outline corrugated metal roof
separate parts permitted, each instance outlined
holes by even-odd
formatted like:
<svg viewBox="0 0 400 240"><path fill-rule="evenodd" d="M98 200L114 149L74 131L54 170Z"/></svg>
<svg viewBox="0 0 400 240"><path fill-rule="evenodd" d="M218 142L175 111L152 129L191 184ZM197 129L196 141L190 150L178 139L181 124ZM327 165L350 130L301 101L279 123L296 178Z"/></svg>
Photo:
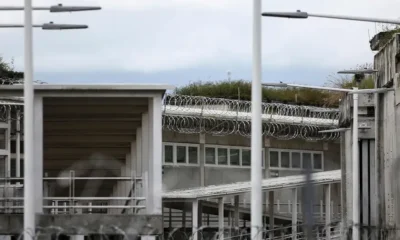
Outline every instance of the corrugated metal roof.
<svg viewBox="0 0 400 240"><path fill-rule="evenodd" d="M204 187L180 190L176 190L163 193L163 199L199 199L223 197L224 196L241 194L246 193L251 191L251 182L239 182L237 183L217 185ZM264 191L288 188L293 188L305 185L306 183L306 175L296 175L294 176L280 177L276 178L264 179L262 182L262 187ZM339 183L341 180L341 170L336 170L332 171L328 171L313 173L311 179L311 183L317 185L332 183Z"/></svg>

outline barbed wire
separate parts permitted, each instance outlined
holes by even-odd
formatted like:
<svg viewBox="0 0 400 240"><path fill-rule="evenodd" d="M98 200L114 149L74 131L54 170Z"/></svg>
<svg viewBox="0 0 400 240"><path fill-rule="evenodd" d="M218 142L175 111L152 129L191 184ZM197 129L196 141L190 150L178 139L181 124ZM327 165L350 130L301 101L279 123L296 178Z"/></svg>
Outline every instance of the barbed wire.
<svg viewBox="0 0 400 240"><path fill-rule="evenodd" d="M168 95L164 98L162 128L172 131L191 134L196 133L203 133L215 135L228 135L235 134L250 137L251 131L251 102L235 100L203 97L198 96L172 95ZM328 133L320 133L320 131L330 129L337 128L341 112L337 109L293 105L278 103L263 103L262 108L263 128L263 135L280 139L289 139L300 138L308 140L334 140L340 137L340 133L336 132ZM0 120L2 121L22 119L23 115L23 98L19 97L12 97L6 98L4 97L0 99Z"/></svg>
<svg viewBox="0 0 400 240"><path fill-rule="evenodd" d="M11 120L13 120L22 119L23 115L23 98L21 97L0 97L0 121L5 122ZM20 85L24 83L24 79L0 78L0 85ZM35 80L33 84L47 84L47 83L39 80Z"/></svg>
<svg viewBox="0 0 400 240"><path fill-rule="evenodd" d="M249 137L251 133L251 102L235 100L204 97L196 96L174 95L168 95L164 98L163 119L163 127L168 130L183 133L205 133L215 135L223 135L238 134L244 136ZM279 103L263 103L262 107L263 127L263 135L273 137L280 139L288 139L301 138L309 140L334 140L340 137L339 132L325 133L320 133L318 131L336 128L340 117L340 113L339 109L322 108L317 107L292 105Z"/></svg>

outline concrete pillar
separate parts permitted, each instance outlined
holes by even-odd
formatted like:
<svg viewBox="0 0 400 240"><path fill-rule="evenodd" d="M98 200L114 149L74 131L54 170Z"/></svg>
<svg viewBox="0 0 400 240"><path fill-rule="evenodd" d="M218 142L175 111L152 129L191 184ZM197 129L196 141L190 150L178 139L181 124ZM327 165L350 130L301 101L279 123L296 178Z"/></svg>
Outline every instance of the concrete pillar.
<svg viewBox="0 0 400 240"><path fill-rule="evenodd" d="M84 235L71 235L70 238L70 240L84 240Z"/></svg>
<svg viewBox="0 0 400 240"><path fill-rule="evenodd" d="M297 211L297 189L295 188L293 189L292 190L292 239L297 239L297 218L298 220Z"/></svg>
<svg viewBox="0 0 400 240"><path fill-rule="evenodd" d="M142 136L143 131L142 128L138 128L136 132L136 176L141 177L143 176L142 173ZM133 148L132 146L131 150L131 152Z"/></svg>
<svg viewBox="0 0 400 240"><path fill-rule="evenodd" d="M181 223L184 233L186 230L186 214L185 203L181 203L183 204L182 215L182 225Z"/></svg>
<svg viewBox="0 0 400 240"><path fill-rule="evenodd" d="M130 158L131 156L130 163L130 171L128 174L132 179L133 180L128 187L128 191L133 193L130 195L133 197L138 197L138 190L141 183L136 180L137 176L138 176L137 171L137 148L137 140L131 142L131 149ZM136 200L132 200L134 201L130 201L130 205L133 206L137 205L138 201ZM134 209L130 209L129 213L135 213Z"/></svg>
<svg viewBox="0 0 400 240"><path fill-rule="evenodd" d="M199 161L200 167L200 186L203 187L205 186L205 149L206 135L202 133L200 134L199 135L199 153L200 157Z"/></svg>
<svg viewBox="0 0 400 240"><path fill-rule="evenodd" d="M7 152L6 163L6 177L11 177L11 109L8 109L7 112L8 119L7 122L7 129L5 133L6 134L5 139L5 148ZM7 182L7 185L11 184L9 183L11 182Z"/></svg>
<svg viewBox="0 0 400 240"><path fill-rule="evenodd" d="M125 197L127 196L125 192L125 184L128 182L122 181L118 181L119 183L119 187L117 197ZM120 168L120 176L124 176L125 170L125 166L122 165ZM117 204L120 205L125 205L125 201L117 201ZM117 213L122 213L122 210L124 209L117 209Z"/></svg>
<svg viewBox="0 0 400 240"><path fill-rule="evenodd" d="M19 109L17 110L16 127L16 177L21 177L21 153L20 155L21 149L21 144L20 146L21 140L21 113Z"/></svg>
<svg viewBox="0 0 400 240"><path fill-rule="evenodd" d="M224 198L222 197L223 198L218 198L218 223L219 235L219 239L224 239Z"/></svg>
<svg viewBox="0 0 400 240"><path fill-rule="evenodd" d="M135 186L136 191L136 196L143 197L147 197L144 195L143 186L144 186L142 168L142 132L143 132L142 128L138 128L136 132L136 173L136 177L141 177L142 179L143 180L139 182L141 183L136 185L138 186ZM141 201L139 205L141 205L145 203L145 202ZM131 152L133 148L132 146L131 150ZM139 210L135 211L138 212Z"/></svg>
<svg viewBox="0 0 400 240"><path fill-rule="evenodd" d="M149 165L149 161L148 157L149 151L149 120L148 113L146 113L142 115L142 133L141 137L142 141L142 152L141 156L142 160L142 176L147 179L144 179L143 188L143 193L146 199L146 213L149 214L152 209L152 201L153 201L149 194L150 194L149 187L150 189L151 184L149 178L150 173L148 169Z"/></svg>
<svg viewBox="0 0 400 240"><path fill-rule="evenodd" d="M203 218L202 220L203 212L203 205L202 201L199 200L198 203L198 207L199 211L198 216L198 226L200 229L203 225Z"/></svg>
<svg viewBox="0 0 400 240"><path fill-rule="evenodd" d="M35 209L36 213L43 213L43 98L35 95L34 100L34 154L35 178L35 204L36 208ZM25 158L25 161L30 160Z"/></svg>
<svg viewBox="0 0 400 240"><path fill-rule="evenodd" d="M239 203L239 199L240 201L239 195L235 195L237 196L234 196L234 213L233 220L234 224L233 224L235 231L234 230L234 234L236 237L239 233Z"/></svg>
<svg viewBox="0 0 400 240"><path fill-rule="evenodd" d="M198 207L198 201L197 199L192 202L192 232L193 240L198 240Z"/></svg>
<svg viewBox="0 0 400 240"><path fill-rule="evenodd" d="M331 226L330 228L331 220L331 184L326 184L328 185L324 185L325 204L325 209L326 207L325 214L326 233L326 240L330 240L331 238Z"/></svg>
<svg viewBox="0 0 400 240"><path fill-rule="evenodd" d="M140 240L156 240L156 236L151 236L153 235L149 236L151 235L147 236L143 236L139 237L142 239Z"/></svg>
<svg viewBox="0 0 400 240"><path fill-rule="evenodd" d="M168 219L169 225L169 229L171 232L172 228L172 208L168 208L168 217L169 221Z"/></svg>
<svg viewBox="0 0 400 240"><path fill-rule="evenodd" d="M151 186L153 201L153 214L162 214L162 98L161 94L153 97L149 102L149 113L150 131L151 133L149 146L150 144L149 167L149 171L151 175Z"/></svg>
<svg viewBox="0 0 400 240"><path fill-rule="evenodd" d="M274 236L274 231L273 231L275 223L274 220L274 199L275 199L274 195L274 191L269 191L269 204L268 213L269 217L270 235L269 233L271 240Z"/></svg>
<svg viewBox="0 0 400 240"><path fill-rule="evenodd" d="M11 235L0 235L0 240L11 240Z"/></svg>
<svg viewBox="0 0 400 240"><path fill-rule="evenodd" d="M132 160L131 153L130 153L126 155L124 172L123 176L126 177L131 177ZM131 188L133 183L132 181L123 181L123 189L124 197L129 197ZM129 200L123 200L124 204L128 202L127 206L131 206L131 201ZM123 212L127 213L131 213L131 209L127 209ZM131 197L133 196L132 194Z"/></svg>

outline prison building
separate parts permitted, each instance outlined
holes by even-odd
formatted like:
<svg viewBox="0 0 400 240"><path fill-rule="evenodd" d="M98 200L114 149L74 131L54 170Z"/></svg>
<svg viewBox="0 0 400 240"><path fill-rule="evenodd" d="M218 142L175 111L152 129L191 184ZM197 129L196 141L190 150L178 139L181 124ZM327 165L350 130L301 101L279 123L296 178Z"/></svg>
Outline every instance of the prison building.
<svg viewBox="0 0 400 240"><path fill-rule="evenodd" d="M232 229L248 229L250 225L250 182L251 148L250 137L251 121L250 102L235 100L164 94L171 86L155 85L59 85L39 84L35 86L34 125L35 196L30 197L35 203L37 214L37 225L44 234L61 234L79 239L96 234L138 236L155 236L181 233L192 234L202 228L232 234ZM304 207L311 203L315 221L321 224L340 220L341 214L340 168L341 154L338 133L324 133L320 131L339 127L340 110L264 102L262 111L263 137L262 161L264 201L263 207L264 225L270 229L304 223ZM7 236L19 235L23 228L22 215L23 211L24 143L22 85L0 86L1 106L0 176L2 180L0 210L0 234ZM311 170L313 188L311 192L304 192L305 178L303 174ZM290 232L301 230L289 228Z"/></svg>

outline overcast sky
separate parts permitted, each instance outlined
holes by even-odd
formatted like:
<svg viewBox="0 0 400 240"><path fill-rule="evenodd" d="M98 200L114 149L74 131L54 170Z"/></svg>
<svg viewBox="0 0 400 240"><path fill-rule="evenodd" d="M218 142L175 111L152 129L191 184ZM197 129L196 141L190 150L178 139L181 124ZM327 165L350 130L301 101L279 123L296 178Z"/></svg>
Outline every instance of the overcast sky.
<svg viewBox="0 0 400 240"><path fill-rule="evenodd" d="M34 12L34 23L46 22L88 24L90 29L70 31L43 31L37 28L34 32L35 79L55 83L122 82L139 83L148 82L181 85L198 80L219 80L227 78L227 71L231 71L233 79L251 79L252 0L55 0L33 0L35 6L51 5L61 2L65 5L100 5L104 10L93 12L55 14L46 12ZM373 61L373 53L369 47L369 40L380 28L377 24L313 18L305 20L298 20L263 18L263 81L268 82L281 81L308 84L324 84L328 75L340 70ZM263 0L263 11L294 11L298 9L308 12L377 17L398 18L400 0ZM13 57L16 69L23 70L23 29L1 29L0 34L1 56L8 61ZM23 12L1 12L0 23L23 23ZM0 5L22 5L24 0L1 0Z"/></svg>

